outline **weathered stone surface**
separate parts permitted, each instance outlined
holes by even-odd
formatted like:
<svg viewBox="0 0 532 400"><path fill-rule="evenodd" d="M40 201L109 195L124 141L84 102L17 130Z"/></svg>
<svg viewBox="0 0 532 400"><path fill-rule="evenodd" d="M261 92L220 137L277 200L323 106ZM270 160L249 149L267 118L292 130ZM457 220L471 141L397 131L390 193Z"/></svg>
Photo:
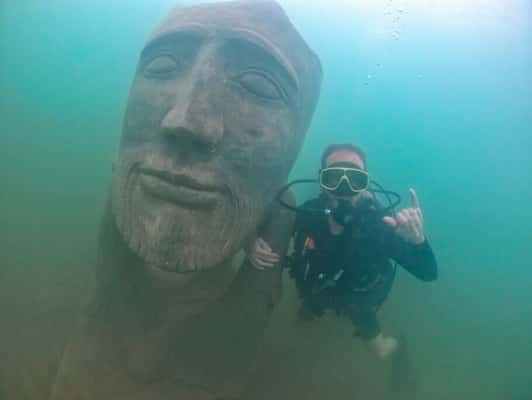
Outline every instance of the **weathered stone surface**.
<svg viewBox="0 0 532 400"><path fill-rule="evenodd" d="M51 393L51 399L213 399L239 396L245 389L269 319L280 293L280 268L270 271L255 271L238 252L259 231L279 253L286 251L293 215L275 205L274 196L285 182L303 141L319 95L321 68L318 60L288 20L281 8L273 1L245 2L241 1L176 8L150 36L140 56L125 115L119 154L114 167L111 192L100 232L95 291L89 308L84 312L64 352Z"/></svg>

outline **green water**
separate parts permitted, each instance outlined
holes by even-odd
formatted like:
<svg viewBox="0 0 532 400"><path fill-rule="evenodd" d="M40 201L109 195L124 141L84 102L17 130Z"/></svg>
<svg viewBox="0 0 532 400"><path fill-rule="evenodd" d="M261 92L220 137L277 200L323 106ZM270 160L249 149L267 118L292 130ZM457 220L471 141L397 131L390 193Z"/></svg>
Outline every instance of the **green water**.
<svg viewBox="0 0 532 400"><path fill-rule="evenodd" d="M532 242L532 4L528 0L443 1L324 1L301 2L288 0L283 3L292 20L322 60L324 77L321 99L303 149L292 174L294 178L311 177L316 172L322 147L331 142L353 142L367 149L369 170L381 183L406 197L408 187L416 188L425 214L427 232L440 264L440 278L435 284L422 284L402 272L381 315L385 332L407 334L420 384L418 399L532 399L532 263L529 256ZM111 164L116 152L124 109L138 54L148 33L175 1L52 1L2 0L0 8L0 206L0 388L21 398L42 399L63 345L88 288L96 247L96 232L109 183ZM291 282L287 282L284 300L274 318L268 341L270 350L265 364L272 367L263 380L271 399L289 395L280 384L292 381L289 398L353 398L353 392L378 399L381 368L350 336L349 325L327 318L308 331L293 326Z"/></svg>

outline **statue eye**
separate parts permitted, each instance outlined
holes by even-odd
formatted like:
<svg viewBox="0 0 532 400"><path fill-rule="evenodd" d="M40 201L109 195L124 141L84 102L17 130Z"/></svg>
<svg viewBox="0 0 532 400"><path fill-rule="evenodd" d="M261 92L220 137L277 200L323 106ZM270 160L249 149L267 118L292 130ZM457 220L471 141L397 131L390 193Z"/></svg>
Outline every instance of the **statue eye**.
<svg viewBox="0 0 532 400"><path fill-rule="evenodd" d="M161 77L172 73L176 71L178 65L175 59L168 55L161 55L153 58L144 65L143 71L147 76Z"/></svg>
<svg viewBox="0 0 532 400"><path fill-rule="evenodd" d="M262 71L254 70L247 70L236 77L236 79L241 86L256 96L269 100L285 100L285 95L280 85L275 82L276 81Z"/></svg>

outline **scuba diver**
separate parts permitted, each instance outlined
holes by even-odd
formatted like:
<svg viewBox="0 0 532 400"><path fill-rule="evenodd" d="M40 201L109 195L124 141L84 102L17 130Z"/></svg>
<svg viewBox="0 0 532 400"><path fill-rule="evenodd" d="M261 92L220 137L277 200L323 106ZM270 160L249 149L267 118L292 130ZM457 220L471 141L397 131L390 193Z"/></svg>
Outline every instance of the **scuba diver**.
<svg viewBox="0 0 532 400"><path fill-rule="evenodd" d="M294 244L288 265L290 275L295 281L298 293L302 301L299 316L306 320L321 316L327 310L333 310L339 315L348 317L354 325L355 332L380 359L392 359L401 355L405 357L405 344L396 338L383 335L377 317L377 311L387 297L393 283L397 263L421 281L431 281L437 279L437 264L432 250L423 232L423 215L415 191L410 188L411 206L392 215L393 208L401 201L398 194L385 190L369 177L366 167L366 157L363 150L351 144L333 144L326 148L322 155L319 176L320 195L298 207L283 203L282 196L294 183L305 182L310 180L297 181L286 186L278 196L282 204L296 212L293 234ZM264 239L257 237L245 250L252 265L260 269L271 268L280 262L281 256L275 253ZM391 204L386 208L378 199L378 193L385 196ZM397 199L394 203L390 197Z"/></svg>

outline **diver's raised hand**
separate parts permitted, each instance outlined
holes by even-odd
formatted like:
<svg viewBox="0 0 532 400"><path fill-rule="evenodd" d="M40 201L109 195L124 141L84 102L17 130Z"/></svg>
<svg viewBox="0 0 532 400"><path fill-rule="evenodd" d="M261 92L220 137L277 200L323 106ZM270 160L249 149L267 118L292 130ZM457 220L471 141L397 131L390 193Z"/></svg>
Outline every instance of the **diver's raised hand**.
<svg viewBox="0 0 532 400"><path fill-rule="evenodd" d="M417 196L413 188L409 189L412 207L404 209L396 213L395 217L391 217L387 216L383 218L384 222L394 229L397 235L406 241L413 244L419 244L424 242L425 238L423 230L423 217Z"/></svg>
<svg viewBox="0 0 532 400"><path fill-rule="evenodd" d="M258 237L246 250L247 256L251 264L256 268L262 270L266 268L270 268L274 267L276 263L280 262L280 256L272 251L270 245L262 238Z"/></svg>

